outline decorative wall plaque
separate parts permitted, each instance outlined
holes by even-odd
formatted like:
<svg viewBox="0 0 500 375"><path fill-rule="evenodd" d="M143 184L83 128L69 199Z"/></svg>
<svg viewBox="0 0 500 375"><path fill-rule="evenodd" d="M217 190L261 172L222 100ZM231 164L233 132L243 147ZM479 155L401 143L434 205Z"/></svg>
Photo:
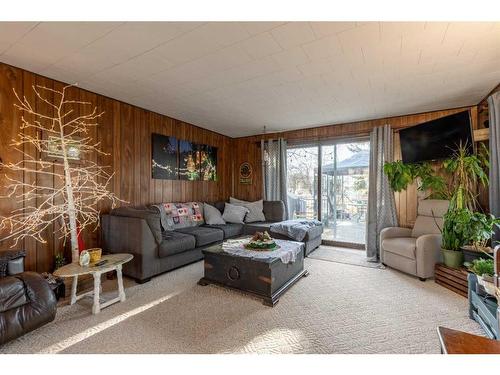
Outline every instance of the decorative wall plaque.
<svg viewBox="0 0 500 375"><path fill-rule="evenodd" d="M244 162L240 165L239 170L239 178L240 184L252 184L253 172L252 165L248 162Z"/></svg>

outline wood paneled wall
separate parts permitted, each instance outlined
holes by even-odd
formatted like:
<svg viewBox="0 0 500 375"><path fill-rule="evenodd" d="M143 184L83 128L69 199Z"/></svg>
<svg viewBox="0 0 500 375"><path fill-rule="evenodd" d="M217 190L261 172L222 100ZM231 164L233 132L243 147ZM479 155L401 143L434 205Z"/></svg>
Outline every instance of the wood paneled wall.
<svg viewBox="0 0 500 375"><path fill-rule="evenodd" d="M75 88L70 91L73 98L94 103L104 113L95 132L92 136L102 144L102 150L108 154L89 156L103 165L108 165L115 174L109 188L128 204L133 205L171 201L213 201L227 199L230 194L232 165L231 160L234 154L230 150L232 139L220 134L81 89ZM214 146L218 148L218 182L202 181L158 180L151 178L151 136L153 132L176 137ZM21 161L21 155L15 152L10 144L19 132L21 114L12 107L15 101L13 87L20 96L24 95L31 101L36 103L37 110L49 113L50 108L40 100L36 100L31 85L42 85L52 88L62 88L64 84L11 66L0 63L0 157L5 161ZM27 269L41 272L53 269L54 254L60 252L63 247L63 241L55 236L52 227L46 230L47 243L42 244L30 239L25 240L17 246L27 250ZM14 199L0 199L0 211L2 215L9 214L12 210L23 206L24 202L18 202ZM25 181L34 182L50 187L57 183L52 177L41 177L27 174L17 176ZM85 231L84 238L87 247L98 246L98 231ZM0 251L10 248L11 241L0 242ZM31 147L26 147L25 152L38 157L36 150ZM110 210L108 203L102 203L99 207L103 213ZM2 179L1 187L5 185L4 174L10 171L1 171ZM5 193L3 189L0 194Z"/></svg>
<svg viewBox="0 0 500 375"><path fill-rule="evenodd" d="M310 144L315 142L367 136L374 127L389 124L396 132L401 129L465 110L470 109L474 128L477 128L477 106L468 107L386 118L342 124L318 127L278 133L272 133L256 136L244 137L235 139L233 143L234 151L233 195L239 199L256 200L262 198L262 167L260 139L274 139L282 137L295 144L306 143ZM415 221L417 208L417 191L416 186L412 185L404 192L396 194L396 202L400 225L411 227ZM251 185L239 184L239 165L243 162L250 162L253 168L253 181ZM395 158L399 157L400 151L396 140L395 145Z"/></svg>

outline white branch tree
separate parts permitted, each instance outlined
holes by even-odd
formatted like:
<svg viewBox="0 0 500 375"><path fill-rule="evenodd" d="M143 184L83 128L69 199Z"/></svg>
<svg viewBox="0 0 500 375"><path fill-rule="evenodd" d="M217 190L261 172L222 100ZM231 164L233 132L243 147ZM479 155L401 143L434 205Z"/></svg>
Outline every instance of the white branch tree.
<svg viewBox="0 0 500 375"><path fill-rule="evenodd" d="M99 154L106 155L100 148L100 144L93 139L91 130L98 125L97 120L102 115L92 103L67 99L70 84L60 91L42 86L32 86L33 90L38 100L51 108L52 116L35 110L35 105L27 100L25 96L21 99L14 90L18 102L14 105L22 114L20 132L12 144L14 150L23 154L22 160L15 162L0 163L0 168L41 176L51 176L54 180L54 187L39 186L36 182L28 183L23 180L6 176L8 194L2 198L15 199L22 204L22 208L16 209L8 216L0 217L0 228L9 234L0 240L12 239L15 246L26 237L34 237L38 242L47 243L43 235L47 228L56 223L61 224L56 230L62 239L71 239L72 262L79 262L78 231L90 226L98 227L100 218L97 203L102 200L109 200L113 208L119 200L107 187L113 175L106 172L105 168L92 161L92 155ZM23 151L24 145L33 145L37 151L36 156ZM43 155L54 155L54 146L57 154L52 161ZM75 151L79 152L80 158L77 162L73 161Z"/></svg>

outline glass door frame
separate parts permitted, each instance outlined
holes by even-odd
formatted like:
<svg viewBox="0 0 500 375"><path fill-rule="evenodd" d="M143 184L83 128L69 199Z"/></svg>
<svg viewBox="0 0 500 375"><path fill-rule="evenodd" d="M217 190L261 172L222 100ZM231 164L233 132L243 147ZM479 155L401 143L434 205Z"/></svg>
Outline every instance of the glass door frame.
<svg viewBox="0 0 500 375"><path fill-rule="evenodd" d="M314 142L294 143L286 148L313 147L318 147L318 166L316 180L317 178L317 195L318 199L317 204L317 220L322 221L322 191L323 193L322 184L322 162L323 146L330 146L348 143L363 142L369 142L370 140L369 136L350 137L324 140ZM322 239L322 244L330 246L339 246L365 250L365 244L355 243L343 241L329 240Z"/></svg>

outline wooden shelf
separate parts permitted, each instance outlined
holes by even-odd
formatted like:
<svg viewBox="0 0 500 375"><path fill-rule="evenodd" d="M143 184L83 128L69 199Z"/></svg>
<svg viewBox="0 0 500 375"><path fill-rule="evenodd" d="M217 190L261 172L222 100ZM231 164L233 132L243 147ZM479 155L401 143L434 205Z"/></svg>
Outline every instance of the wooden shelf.
<svg viewBox="0 0 500 375"><path fill-rule="evenodd" d="M489 128L485 128L481 129L477 129L473 131L473 137L475 142L488 140L489 138Z"/></svg>

